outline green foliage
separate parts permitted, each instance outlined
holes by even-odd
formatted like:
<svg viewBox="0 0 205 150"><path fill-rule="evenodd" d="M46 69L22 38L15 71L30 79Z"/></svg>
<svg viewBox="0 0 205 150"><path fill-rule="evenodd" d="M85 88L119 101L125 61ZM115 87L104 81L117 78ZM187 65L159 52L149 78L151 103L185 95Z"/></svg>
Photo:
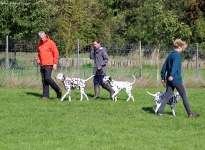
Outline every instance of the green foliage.
<svg viewBox="0 0 205 150"><path fill-rule="evenodd" d="M176 38L185 38L189 36L191 36L191 31L189 27L185 24L183 22L179 22L178 19L179 16L175 15L173 10L171 11L165 9L167 8L164 8L164 3L161 1L152 2L148 0L143 3L143 5L137 8L133 9L128 13L126 13L126 22L129 22L128 27L125 33L129 40L138 42L137 41L141 40L145 42L152 43L156 43L160 42L162 44L170 44Z"/></svg>
<svg viewBox="0 0 205 150"><path fill-rule="evenodd" d="M204 32L205 34L205 27L204 29L205 25L205 19L204 18L200 18L194 23L196 24L192 26L193 36L191 38L194 42L203 41L204 43L205 36Z"/></svg>
<svg viewBox="0 0 205 150"><path fill-rule="evenodd" d="M52 5L52 0L45 0L37 1L27 0L26 2L22 0L21 1L17 0L13 0L12 2L8 1L2 2L0 2L1 7L0 12L0 24L2 27L2 29L0 33L0 37L4 37L8 35L12 38L32 37L37 34L39 30L49 31L50 28L53 20L50 18L55 14L56 10Z"/></svg>
<svg viewBox="0 0 205 150"><path fill-rule="evenodd" d="M94 64L92 63L86 63L88 64L83 64L82 67L85 68L93 68L94 66Z"/></svg>
<svg viewBox="0 0 205 150"><path fill-rule="evenodd" d="M205 24L204 18L205 14L204 10L205 6L204 1L200 0L194 1L180 0L182 1L174 0L137 0L139 1L131 0L63 0L34 0L36 1L29 0L25 1L21 0L13 0L12 2L8 1L0 2L1 9L0 12L0 25L2 28L0 32L0 37L4 37L8 35L12 38L21 38L36 37L36 34L40 29L45 31L57 40L62 39L64 48L60 50L62 55L68 57L76 50L76 39L80 39L80 45L82 48L91 43L94 38L97 37L104 43L114 42L119 43L135 43L141 40L142 42L158 44L172 44L173 40L177 38L182 38L191 44L204 42L205 34L204 28Z"/></svg>
<svg viewBox="0 0 205 150"><path fill-rule="evenodd" d="M81 14L85 14L82 1L78 1L74 0L70 1L71 0L65 0L67 1L62 1L64 2L60 5L63 5L64 9L63 10L60 14L55 24L55 28L57 28L58 36L59 34L64 41L66 46L65 51L65 56L68 57L76 50L76 45L77 41L76 40L77 38L81 39L82 37L81 44L84 45L84 41L83 38L84 38L80 33L80 31L84 23L85 16Z"/></svg>

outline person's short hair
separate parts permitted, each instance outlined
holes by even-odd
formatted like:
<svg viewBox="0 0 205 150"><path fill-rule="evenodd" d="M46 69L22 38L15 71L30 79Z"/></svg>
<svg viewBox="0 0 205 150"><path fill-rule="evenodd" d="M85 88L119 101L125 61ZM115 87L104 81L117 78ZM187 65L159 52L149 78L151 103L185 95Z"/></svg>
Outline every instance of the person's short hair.
<svg viewBox="0 0 205 150"><path fill-rule="evenodd" d="M183 47L184 50L187 46L187 43L186 42L181 40L182 39L176 39L174 42L174 48Z"/></svg>
<svg viewBox="0 0 205 150"><path fill-rule="evenodd" d="M38 36L45 35L46 35L44 31L39 31L38 34Z"/></svg>
<svg viewBox="0 0 205 150"><path fill-rule="evenodd" d="M93 42L97 42L99 45L101 43L99 39L97 38L96 37L93 41Z"/></svg>

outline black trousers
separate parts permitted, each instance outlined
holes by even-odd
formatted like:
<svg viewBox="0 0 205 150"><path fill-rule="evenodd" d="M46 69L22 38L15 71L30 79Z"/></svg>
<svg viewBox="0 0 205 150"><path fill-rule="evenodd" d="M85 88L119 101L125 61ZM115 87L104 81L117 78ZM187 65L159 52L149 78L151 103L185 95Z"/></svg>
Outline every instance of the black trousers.
<svg viewBox="0 0 205 150"><path fill-rule="evenodd" d="M187 112L187 114L191 114L192 113L190 107L188 99L186 90L183 84L184 83L179 84L171 85L173 84L167 84L166 91L166 95L164 99L161 104L159 113L162 114L163 114L164 110L164 108L167 103L173 94L175 87L181 96L183 101L183 104Z"/></svg>
<svg viewBox="0 0 205 150"><path fill-rule="evenodd" d="M43 89L43 97L49 97L49 85L52 87L55 92L58 92L60 89L58 86L51 77L51 75L53 67L52 65L47 65L49 66L43 66L43 67L41 66L40 70L42 79Z"/></svg>

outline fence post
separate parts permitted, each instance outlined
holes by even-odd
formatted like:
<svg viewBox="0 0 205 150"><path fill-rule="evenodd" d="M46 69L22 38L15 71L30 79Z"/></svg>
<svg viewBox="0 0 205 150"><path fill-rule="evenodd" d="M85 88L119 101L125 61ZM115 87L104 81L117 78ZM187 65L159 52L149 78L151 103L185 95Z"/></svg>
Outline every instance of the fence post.
<svg viewBox="0 0 205 150"><path fill-rule="evenodd" d="M8 46L8 34L6 37L6 79L8 77L9 67L9 62L8 49L9 49Z"/></svg>
<svg viewBox="0 0 205 150"><path fill-rule="evenodd" d="M114 58L114 42L112 42L112 50L113 60Z"/></svg>
<svg viewBox="0 0 205 150"><path fill-rule="evenodd" d="M199 67L198 62L198 43L196 43L196 77L198 77L198 65Z"/></svg>
<svg viewBox="0 0 205 150"><path fill-rule="evenodd" d="M157 50L157 83L159 80L159 51L161 47L161 46L159 42L159 46Z"/></svg>
<svg viewBox="0 0 205 150"><path fill-rule="evenodd" d="M78 78L80 78L80 65L79 52L79 39L77 39L77 59L78 73Z"/></svg>
<svg viewBox="0 0 205 150"><path fill-rule="evenodd" d="M142 56L141 43L141 39L139 42L140 55L140 77L142 74Z"/></svg>

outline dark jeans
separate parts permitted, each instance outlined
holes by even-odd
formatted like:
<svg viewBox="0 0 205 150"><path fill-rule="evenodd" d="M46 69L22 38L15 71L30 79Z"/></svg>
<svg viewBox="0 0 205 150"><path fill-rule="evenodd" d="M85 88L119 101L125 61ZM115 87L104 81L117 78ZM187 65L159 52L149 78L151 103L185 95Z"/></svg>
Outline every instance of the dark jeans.
<svg viewBox="0 0 205 150"><path fill-rule="evenodd" d="M182 82L181 84L171 85L173 84L168 85L170 84L167 84L166 91L166 95L164 99L161 104L159 113L162 114L163 114L164 110L164 108L167 103L173 94L175 87L181 96L183 101L183 104L188 114L191 114L192 113L190 107L188 100L187 93L185 88Z"/></svg>
<svg viewBox="0 0 205 150"><path fill-rule="evenodd" d="M56 83L55 83L51 77L51 75L53 67L52 65L48 65L50 66L45 66L41 67L40 71L41 73L43 88L43 97L49 97L49 85L53 88L55 92L59 92L60 90L60 89Z"/></svg>
<svg viewBox="0 0 205 150"><path fill-rule="evenodd" d="M105 75L100 75L98 76L94 76L94 82L93 80L94 84L95 85L99 85L104 86L103 80L104 76Z"/></svg>

